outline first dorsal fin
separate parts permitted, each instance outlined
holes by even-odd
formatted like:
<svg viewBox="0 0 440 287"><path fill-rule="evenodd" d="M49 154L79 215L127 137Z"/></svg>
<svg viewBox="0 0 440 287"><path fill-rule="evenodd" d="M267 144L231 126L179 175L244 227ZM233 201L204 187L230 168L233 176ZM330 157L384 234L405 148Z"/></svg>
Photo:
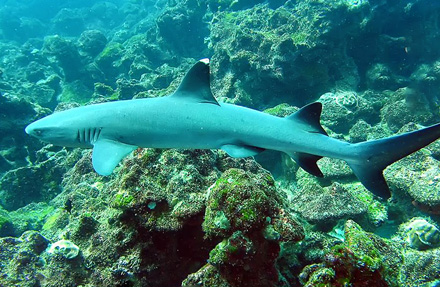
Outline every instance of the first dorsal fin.
<svg viewBox="0 0 440 287"><path fill-rule="evenodd" d="M171 97L188 100L191 100L202 103L209 103L219 105L212 93L210 87L210 80L209 59L203 59L199 61L188 71L175 93L171 95Z"/></svg>
<svg viewBox="0 0 440 287"><path fill-rule="evenodd" d="M293 114L287 117L288 120L292 120L298 122L300 122L307 125L309 133L310 132L320 133L326 135L327 134L320 124L320 119L322 108L322 103L317 102L306 105L302 108Z"/></svg>

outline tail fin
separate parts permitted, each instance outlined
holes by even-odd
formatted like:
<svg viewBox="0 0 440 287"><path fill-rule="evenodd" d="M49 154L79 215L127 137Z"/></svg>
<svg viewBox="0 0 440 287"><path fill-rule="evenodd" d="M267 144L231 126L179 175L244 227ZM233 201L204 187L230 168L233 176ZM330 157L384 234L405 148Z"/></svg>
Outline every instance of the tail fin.
<svg viewBox="0 0 440 287"><path fill-rule="evenodd" d="M359 143L353 145L353 153L358 157L347 161L355 174L364 186L373 193L386 199L391 196L388 186L383 176L383 170L389 165L426 146L440 137L440 124L436 124L419 130L387 138Z"/></svg>

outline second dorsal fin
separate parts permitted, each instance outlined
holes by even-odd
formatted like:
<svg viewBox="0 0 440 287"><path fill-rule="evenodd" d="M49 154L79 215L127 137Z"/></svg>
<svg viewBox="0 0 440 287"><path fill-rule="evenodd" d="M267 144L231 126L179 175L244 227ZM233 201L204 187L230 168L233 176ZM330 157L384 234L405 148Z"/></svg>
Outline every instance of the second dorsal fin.
<svg viewBox="0 0 440 287"><path fill-rule="evenodd" d="M319 168L317 164L317 161L321 159L323 157L319 156L310 154L294 152L293 153L289 153L289 154L295 161L299 166L309 173L315 176L319 177L323 177L323 174Z"/></svg>
<svg viewBox="0 0 440 287"><path fill-rule="evenodd" d="M202 103L209 103L219 105L212 93L210 87L210 80L209 59L202 59L195 64L186 74L178 88L171 97L182 99L190 101L190 100Z"/></svg>
<svg viewBox="0 0 440 287"><path fill-rule="evenodd" d="M322 134L327 135L327 134L320 124L320 119L322 108L322 103L316 102L307 105L291 115L287 117L288 120L292 120L304 124L308 127L308 131Z"/></svg>

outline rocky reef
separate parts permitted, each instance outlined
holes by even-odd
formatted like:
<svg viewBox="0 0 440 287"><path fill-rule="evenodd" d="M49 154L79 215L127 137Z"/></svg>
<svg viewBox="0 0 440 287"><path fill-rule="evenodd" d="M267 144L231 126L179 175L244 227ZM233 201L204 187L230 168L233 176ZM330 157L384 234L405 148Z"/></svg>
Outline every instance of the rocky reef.
<svg viewBox="0 0 440 287"><path fill-rule="evenodd" d="M221 151L137 149L108 177L98 176L93 170L90 151L46 145L26 135L23 129L27 124L50 113L86 104L128 99L166 96L175 90L187 69L199 58L211 57L212 91L219 101L240 104L282 117L313 101L323 103L321 124L331 137L355 143L415 130L439 121L440 59L438 28L440 24L440 5L428 0L384 1L379 0L297 1L167 0L93 1L6 0L0 11L0 222L0 286L196 286L215 287L364 286L435 286L439 285L440 247L440 144L436 142L390 166L384 173L393 197L387 201L372 195L359 183L347 164L339 160L324 158L318 162L325 178L316 178L304 171L287 155L268 151L253 158L233 159Z"/></svg>

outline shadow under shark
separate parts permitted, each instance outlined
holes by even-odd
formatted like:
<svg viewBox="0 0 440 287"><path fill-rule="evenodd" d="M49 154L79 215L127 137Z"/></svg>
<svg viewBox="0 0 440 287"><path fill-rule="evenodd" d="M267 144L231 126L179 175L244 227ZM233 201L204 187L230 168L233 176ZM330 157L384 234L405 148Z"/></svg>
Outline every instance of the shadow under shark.
<svg viewBox="0 0 440 287"><path fill-rule="evenodd" d="M346 161L362 184L373 193L383 198L389 198L391 194L383 175L383 170L392 163L426 146L440 137L440 123L420 130L382 139L352 144L331 138L326 133L320 124L322 105L316 102L308 105L288 117L281 118L240 106L217 102L211 92L210 82L209 59L203 59L196 63L188 72L175 92L166 97L120 101L84 106L52 114L33 123L26 127L26 133L46 142L61 146L87 148L93 148L92 159L94 169L101 175L109 175L123 158L138 147L201 149L222 149L233 157L246 157L253 156L265 150L273 150L285 152L293 158L301 168L318 177L323 176L316 162L323 157L337 158Z"/></svg>

